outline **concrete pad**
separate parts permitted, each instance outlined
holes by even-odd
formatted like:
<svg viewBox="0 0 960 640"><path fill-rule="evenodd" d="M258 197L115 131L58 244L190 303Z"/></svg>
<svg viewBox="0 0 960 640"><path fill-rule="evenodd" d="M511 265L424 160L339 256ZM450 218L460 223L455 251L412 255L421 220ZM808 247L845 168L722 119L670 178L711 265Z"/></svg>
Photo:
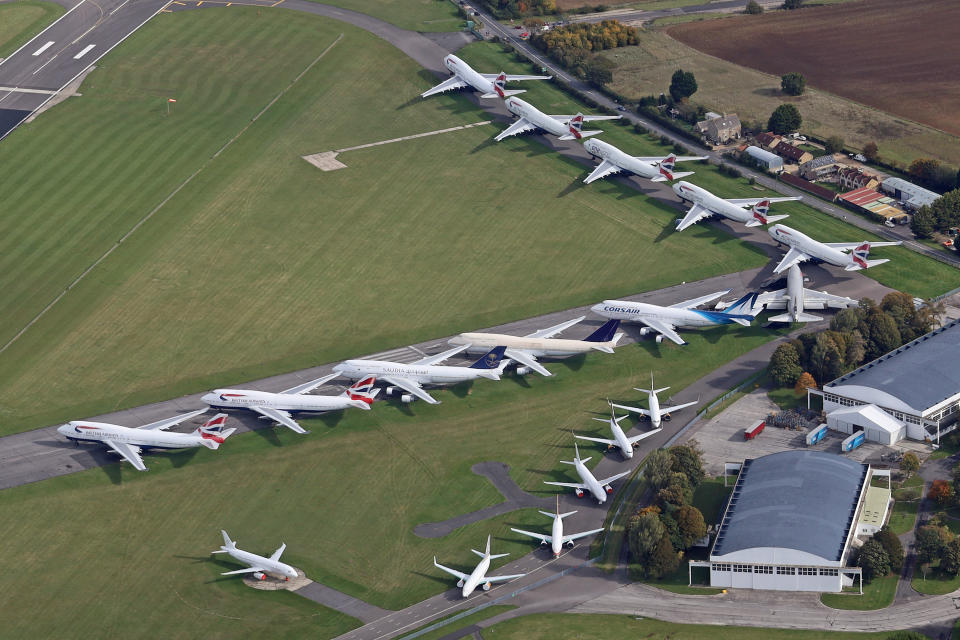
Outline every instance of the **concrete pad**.
<svg viewBox="0 0 960 640"><path fill-rule="evenodd" d="M348 166L335 159L339 152L333 151L329 151L303 156L301 157L314 166L324 171L331 171L344 168Z"/></svg>
<svg viewBox="0 0 960 640"><path fill-rule="evenodd" d="M294 591L303 587L313 582L306 577L303 571L296 569L297 573L297 577L289 580L283 580L267 576L262 580L258 580L251 574L245 574L243 577L244 584L255 589L268 591L285 590Z"/></svg>
<svg viewBox="0 0 960 640"><path fill-rule="evenodd" d="M97 68L94 64L78 76L60 91L54 95L31 115L27 118L26 123L30 123L40 114L70 97L76 96L78 97L82 95L78 91L86 77Z"/></svg>

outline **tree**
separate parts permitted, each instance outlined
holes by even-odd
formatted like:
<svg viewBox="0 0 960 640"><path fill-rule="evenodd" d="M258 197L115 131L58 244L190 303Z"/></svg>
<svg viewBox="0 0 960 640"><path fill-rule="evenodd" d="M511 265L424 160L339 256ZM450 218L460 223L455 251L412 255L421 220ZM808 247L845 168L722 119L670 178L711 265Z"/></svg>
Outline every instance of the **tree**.
<svg viewBox="0 0 960 640"><path fill-rule="evenodd" d="M695 488L700 485L705 475L703 468L702 453L693 441L684 445L675 445L668 450L671 457L671 467L674 472L679 472L685 477L689 484L690 488Z"/></svg>
<svg viewBox="0 0 960 640"><path fill-rule="evenodd" d="M890 530L888 526L884 526L881 530L874 535L873 539L878 541L885 549L889 557L891 570L898 573L902 570L905 555L903 546L898 537Z"/></svg>
<svg viewBox="0 0 960 640"><path fill-rule="evenodd" d="M707 528L702 513L695 507L689 505L685 505L676 510L673 516L677 523L682 543L682 549L689 549L695 542L703 538L707 533Z"/></svg>
<svg viewBox="0 0 960 640"><path fill-rule="evenodd" d="M613 77L613 73L614 63L605 57L598 55L591 58L588 62L586 67L585 76L588 81L598 87L602 87L612 81Z"/></svg>
<svg viewBox="0 0 960 640"><path fill-rule="evenodd" d="M628 522L628 542L631 555L634 561L640 564L645 564L653 553L660 541L666 535L666 529L657 514L650 513L645 515L634 515Z"/></svg>
<svg viewBox="0 0 960 640"><path fill-rule="evenodd" d="M757 15L762 14L764 11L763 7L755 0L749 0L745 8L745 14Z"/></svg>
<svg viewBox="0 0 960 640"><path fill-rule="evenodd" d="M805 78L800 72L791 72L781 76L781 88L782 92L792 96L798 96L803 94L805 90Z"/></svg>
<svg viewBox="0 0 960 640"><path fill-rule="evenodd" d="M646 566L648 576L652 578L660 578L676 570L679 563L679 559L677 553L672 546L668 537L664 535L660 540L650 556Z"/></svg>
<svg viewBox="0 0 960 640"><path fill-rule="evenodd" d="M912 217L910 224L911 229L916 236L920 238L929 238L934 234L936 223L936 219L932 211L931 207L927 205L923 205L916 211Z"/></svg>
<svg viewBox="0 0 960 640"><path fill-rule="evenodd" d="M868 161L872 162L876 162L879 158L879 152L878 147L875 142L870 141L866 144L863 149L862 154L866 157Z"/></svg>
<svg viewBox="0 0 960 640"><path fill-rule="evenodd" d="M699 89L695 78L693 72L685 72L681 69L677 69L672 76L669 92L671 96L675 101L680 102L693 95Z"/></svg>
<svg viewBox="0 0 960 640"><path fill-rule="evenodd" d="M913 452L908 452L902 458L899 465L900 470L906 474L908 478L919 469L920 463L918 456Z"/></svg>
<svg viewBox="0 0 960 640"><path fill-rule="evenodd" d="M858 564L863 570L863 578L865 582L869 582L876 577L883 577L890 573L890 560L888 555L882 544L874 539L869 540L861 547L858 558Z"/></svg>
<svg viewBox="0 0 960 640"><path fill-rule="evenodd" d="M803 0L784 0L782 7L787 10L792 10L800 8L802 4Z"/></svg>
<svg viewBox="0 0 960 640"><path fill-rule="evenodd" d="M851 332L857 328L861 320L860 316L857 308L846 308L838 311L831 320L830 324L830 328L835 331L844 332Z"/></svg>
<svg viewBox="0 0 960 640"><path fill-rule="evenodd" d="M776 384L781 387L793 386L803 372L800 365L800 360L798 352L795 346L791 343L786 343L777 347L771 358L769 368L770 373Z"/></svg>
<svg viewBox="0 0 960 640"><path fill-rule="evenodd" d="M799 395L805 392L807 388L816 388L817 386L816 382L810 373L804 372L798 379L794 389L796 394Z"/></svg>
<svg viewBox="0 0 960 640"><path fill-rule="evenodd" d="M949 530L944 527L933 525L928 525L918 528L915 535L915 541L914 545L919 563L925 563L940 558L945 547L953 538Z"/></svg>
<svg viewBox="0 0 960 640"><path fill-rule="evenodd" d="M944 480L938 479L933 482L928 492L928 498L936 502L939 506L943 507L949 504L953 498L953 485Z"/></svg>
<svg viewBox="0 0 960 640"><path fill-rule="evenodd" d="M944 572L955 577L960 571L960 539L956 538L945 546L941 558L940 569Z"/></svg>
<svg viewBox="0 0 960 640"><path fill-rule="evenodd" d="M658 491L668 485L672 471L672 458L669 452L665 450L659 449L650 454L647 459L644 469L644 477L654 490Z"/></svg>
<svg viewBox="0 0 960 640"><path fill-rule="evenodd" d="M857 330L853 330L849 335L846 348L845 359L847 370L851 370L861 364L864 359L866 351L866 344L861 333Z"/></svg>
<svg viewBox="0 0 960 640"><path fill-rule="evenodd" d="M798 130L802 122L802 118L796 106L789 104L782 104L776 108L770 117L768 123L768 129L774 133L779 134L784 134L793 132Z"/></svg>
<svg viewBox="0 0 960 640"><path fill-rule="evenodd" d="M833 338L826 332L817 333L816 341L810 354L811 366L817 378L824 381L836 379L843 373L844 361L843 353ZM799 388L800 381L796 384Z"/></svg>
<svg viewBox="0 0 960 640"><path fill-rule="evenodd" d="M845 142L843 138L837 135L829 137L825 142L825 147L828 154L832 154L842 152L845 146Z"/></svg>
<svg viewBox="0 0 960 640"><path fill-rule="evenodd" d="M893 318L878 308L874 308L866 314L865 323L867 331L867 352L866 357L872 360L885 354L901 345L902 341L899 331Z"/></svg>
<svg viewBox="0 0 960 640"><path fill-rule="evenodd" d="M909 166L907 172L919 182L926 186L932 186L936 183L940 167L939 161L927 158L920 158L913 161Z"/></svg>

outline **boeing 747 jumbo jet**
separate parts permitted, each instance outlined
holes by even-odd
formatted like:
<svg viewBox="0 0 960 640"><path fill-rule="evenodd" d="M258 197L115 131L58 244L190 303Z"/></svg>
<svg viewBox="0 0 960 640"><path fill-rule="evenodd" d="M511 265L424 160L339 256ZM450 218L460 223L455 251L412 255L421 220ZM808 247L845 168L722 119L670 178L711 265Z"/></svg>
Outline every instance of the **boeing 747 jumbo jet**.
<svg viewBox="0 0 960 640"><path fill-rule="evenodd" d="M213 554L226 553L239 562L246 564L249 568L222 573L221 575L234 575L250 573L258 580L264 580L268 575L277 578L287 581L291 578L296 578L298 574L294 568L280 561L280 558L286 547L284 543L268 558L238 549L235 542L230 539L226 531L221 530L224 542L220 549L212 552Z"/></svg>
<svg viewBox="0 0 960 640"><path fill-rule="evenodd" d="M505 82L532 80L549 80L552 76L520 75L500 73L501 74L482 74L477 72L457 56L450 54L445 57L443 62L446 67L454 76L421 94L423 98L451 90L469 87L481 93L481 98L502 98L524 92L524 90L504 90Z"/></svg>
<svg viewBox="0 0 960 640"><path fill-rule="evenodd" d="M578 512L574 511L561 514L559 511L559 496L557 496L556 514L540 510L540 513L553 519L551 534L549 535L536 533L514 528L510 530L523 535L539 539L542 545L549 544L555 558L559 557L564 544L574 546L574 541L603 531L605 529L601 528L574 534L564 535L563 530L563 518L570 516Z"/></svg>
<svg viewBox="0 0 960 640"><path fill-rule="evenodd" d="M823 243L815 240L796 230L778 223L769 229L769 234L778 244L785 244L791 248L774 270L774 273L780 273L799 263L810 260L825 262L843 268L847 271L861 270L885 263L890 259L868 260L869 252L872 247L894 246L901 245L903 241L883 242L867 242Z"/></svg>
<svg viewBox="0 0 960 640"><path fill-rule="evenodd" d="M508 97L505 102L507 109L519 119L494 138L498 142L511 136L540 129L559 137L560 140L574 140L602 133L602 130L582 131L582 124L589 121L618 119L622 116L585 116L581 113L574 115L547 115L523 100L515 97Z"/></svg>
<svg viewBox="0 0 960 640"><path fill-rule="evenodd" d="M673 190L683 200L694 204L684 217L677 225L676 230L681 231L706 218L718 215L744 224L749 227L764 225L788 217L787 215L767 216L770 203L799 200L799 197L723 199L702 188L685 181L681 181L673 185ZM745 210L749 207L750 211Z"/></svg>
<svg viewBox="0 0 960 640"><path fill-rule="evenodd" d="M583 497L585 491L589 491L600 505L604 503L608 493L612 495L613 491L610 483L631 473L631 471L626 471L598 481L584 464L592 458L590 457L581 460L576 442L575 444L575 459L571 461L559 461L564 464L573 465L578 475L581 479L581 483L571 483L544 481L545 484L573 488L578 498Z"/></svg>
<svg viewBox="0 0 960 640"><path fill-rule="evenodd" d="M458 578L457 587L462 588L462 597L467 598L479 585L485 591L489 591L494 582L504 582L523 577L527 574L521 574L501 576L487 576L486 573L489 569L491 560L509 555L508 553L490 555L490 536L488 535L485 552L481 552L471 548L471 551L482 558L475 568L469 575L447 567L438 563L434 556L434 566Z"/></svg>
<svg viewBox="0 0 960 640"><path fill-rule="evenodd" d="M621 406L611 404L611 416L609 419L603 418L594 418L594 420L608 423L614 439L608 439L593 437L575 435L576 438L605 444L610 448L619 448L624 458L630 460L633 456L633 449L640 441L657 433L661 430L658 421L654 430L632 437L627 437L618 422L628 417L628 415L616 417L613 407Z"/></svg>
<svg viewBox="0 0 960 640"><path fill-rule="evenodd" d="M412 402L415 396L431 404L441 403L423 390L422 385L448 385L483 378L499 380L509 360L503 360L505 347L499 346L491 350L473 364L467 367L438 365L438 363L466 349L468 345L463 345L434 356L426 357L410 364L371 360L356 359L346 361L333 367L333 371L349 379L356 380L374 376L393 387L387 387L387 395L392 395L397 387L407 392L401 396L401 401L407 403Z"/></svg>
<svg viewBox="0 0 960 640"><path fill-rule="evenodd" d="M680 345L688 344L675 332L677 327L700 327L736 323L748 327L756 314L752 312L753 303L757 296L756 292L747 294L722 311L700 310L693 308L714 300L730 291L722 291L665 307L647 303L613 300L607 300L592 307L592 311L606 318L619 319L625 322L635 322L647 325L639 331L642 337L652 331L657 333L656 342L662 342L663 336Z"/></svg>
<svg viewBox="0 0 960 640"><path fill-rule="evenodd" d="M328 382L340 374L334 373L278 393L239 389L218 389L203 396L201 400L212 407L249 409L300 434L308 433L291 416L291 412L320 412L342 410L350 407L368 410L379 390L373 388L376 381L372 376L361 380L337 396L308 395L310 391Z"/></svg>
<svg viewBox="0 0 960 640"><path fill-rule="evenodd" d="M610 406L641 414L649 418L653 427L659 430L662 420L669 420L671 412L680 410L687 407L695 405L699 401L695 401L677 405L662 407L659 405L658 393L668 390L670 387L656 389L654 383L653 374L651 371L651 389L634 388L636 390L647 394L648 398L648 409L618 404L613 404Z"/></svg>
<svg viewBox="0 0 960 640"><path fill-rule="evenodd" d="M692 161L705 159L705 157L677 156L673 154L666 157L634 157L627 154L615 146L597 139L589 139L584 142L584 149L593 156L601 158L601 162L583 182L588 183L624 171L655 182L669 181L694 174L694 172L674 173L674 166L676 162Z"/></svg>
<svg viewBox="0 0 960 640"><path fill-rule="evenodd" d="M620 324L619 320L610 320L583 340L555 339L553 336L582 321L584 316L521 337L502 334L480 333L464 333L449 340L450 345L467 345L466 353L483 353L493 347L500 345L506 346L504 356L523 365L516 370L519 375L524 375L532 370L544 376L553 375L537 361L537 357L559 357L570 356L595 350L610 353L624 334L615 332Z"/></svg>
<svg viewBox="0 0 960 640"><path fill-rule="evenodd" d="M772 322L796 323L803 322L815 322L824 319L819 316L804 312L808 309L834 309L853 308L858 306L858 301L845 297L837 296L824 292L803 288L803 276L799 266L795 264L787 270L787 288L776 291L766 292L759 295L755 304L755 308L778 309L786 309L786 313L768 318Z"/></svg>
<svg viewBox="0 0 960 640"><path fill-rule="evenodd" d="M236 430L235 428L223 429L227 414L218 414L191 433L168 432L164 430L203 413L208 409L202 409L135 428L89 421L73 421L59 427L57 431L68 439L74 441L84 440L97 441L105 444L140 471L148 470L140 456L142 449L152 448L163 449L173 449L203 446L215 450Z"/></svg>

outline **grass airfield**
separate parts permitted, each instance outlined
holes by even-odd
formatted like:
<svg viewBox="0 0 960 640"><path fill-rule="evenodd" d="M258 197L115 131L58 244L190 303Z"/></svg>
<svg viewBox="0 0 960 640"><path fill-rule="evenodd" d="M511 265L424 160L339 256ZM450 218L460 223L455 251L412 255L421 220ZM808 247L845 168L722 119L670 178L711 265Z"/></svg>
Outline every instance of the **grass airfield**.
<svg viewBox="0 0 960 640"><path fill-rule="evenodd" d="M65 13L64 9L55 3L38 0L17 0L0 6L0 59L7 57L58 18Z"/></svg>

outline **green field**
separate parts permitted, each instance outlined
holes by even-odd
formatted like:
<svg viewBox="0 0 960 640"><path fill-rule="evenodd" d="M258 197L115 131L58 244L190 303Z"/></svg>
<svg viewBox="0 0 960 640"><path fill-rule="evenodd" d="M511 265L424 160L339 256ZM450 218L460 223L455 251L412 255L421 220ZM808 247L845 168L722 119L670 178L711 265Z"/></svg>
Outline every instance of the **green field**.
<svg viewBox="0 0 960 640"><path fill-rule="evenodd" d="M919 506L919 500L909 501L904 501L898 500L894 504L890 517L889 524L891 531L897 535L901 535L913 529L917 517Z"/></svg>
<svg viewBox="0 0 960 640"><path fill-rule="evenodd" d="M449 0L323 0L322 3L348 9L378 18L402 28L422 32L437 32L456 31L464 28L465 19L460 16L455 4Z"/></svg>
<svg viewBox="0 0 960 640"><path fill-rule="evenodd" d="M16 0L6 4L0 4L0 58L4 58L12 53L64 13L63 7L54 3L37 0Z"/></svg>
<svg viewBox="0 0 960 640"><path fill-rule="evenodd" d="M953 592L960 588L960 576L953 576L940 572L939 567L935 567L924 576L922 569L918 567L915 572L911 584L912 588L922 594L931 595L941 595Z"/></svg>
<svg viewBox="0 0 960 640"><path fill-rule="evenodd" d="M744 627L676 624L652 619L639 619L626 615L574 614L538 614L508 620L483 630L483 637L487 640L554 640L558 638L582 640L610 640L614 638L642 638L646 640L702 640L706 638L713 640L815 640L823 637L832 640L887 640L892 632L861 633L857 632L830 632L815 630L792 630Z"/></svg>
<svg viewBox="0 0 960 640"><path fill-rule="evenodd" d="M853 591L845 593L827 593L821 594L821 602L827 606L835 609L856 610L873 610L885 608L892 604L895 596L899 575L889 575L881 578L876 578L863 586L863 595Z"/></svg>

